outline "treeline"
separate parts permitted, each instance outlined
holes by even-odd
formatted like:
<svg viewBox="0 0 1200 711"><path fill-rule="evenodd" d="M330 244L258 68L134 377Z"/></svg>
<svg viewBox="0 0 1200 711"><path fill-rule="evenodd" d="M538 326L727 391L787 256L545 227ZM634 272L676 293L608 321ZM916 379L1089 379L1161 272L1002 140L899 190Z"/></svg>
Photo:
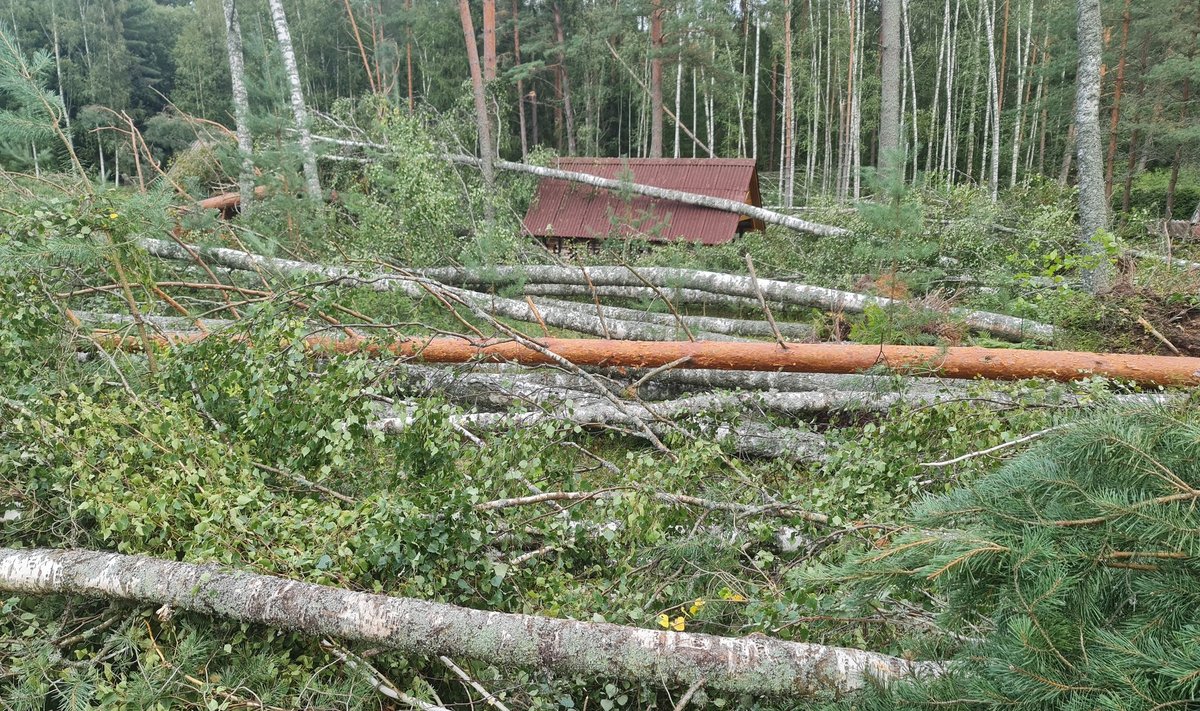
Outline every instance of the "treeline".
<svg viewBox="0 0 1200 711"><path fill-rule="evenodd" d="M863 0L680 1L676 0L485 0L472 5L503 156L516 158L542 146L567 155L754 156L763 171L780 173L779 190L768 201L801 202L822 194L848 200L867 190L865 168L876 164L880 104L880 4ZM1066 182L1072 179L1075 3L1065 0L904 0L902 12L901 114L910 175L926 173L948 183L975 182L996 191L1037 175ZM222 0L9 0L4 20L21 52L43 54L42 80L63 95L79 158L100 177L128 170L135 125L158 160L168 159L196 140L197 126L188 116L233 126ZM1107 186L1115 208L1137 207L1186 218L1200 197L1195 168L1200 159L1200 109L1194 97L1200 81L1200 9L1190 0L1104 0L1103 112ZM330 110L340 100L383 94L398 108L446 113L469 105L467 61L456 1L285 0L305 94L317 110ZM238 0L252 113L263 123L288 112L287 83L265 0ZM0 131L0 162L8 169L39 170L62 157L53 143L10 128Z"/></svg>

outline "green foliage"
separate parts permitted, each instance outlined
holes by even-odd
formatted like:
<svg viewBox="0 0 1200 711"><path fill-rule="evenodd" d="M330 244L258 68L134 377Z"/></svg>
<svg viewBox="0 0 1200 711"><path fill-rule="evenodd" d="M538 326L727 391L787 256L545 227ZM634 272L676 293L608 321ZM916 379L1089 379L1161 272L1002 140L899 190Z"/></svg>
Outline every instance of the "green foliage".
<svg viewBox="0 0 1200 711"><path fill-rule="evenodd" d="M1195 499L1200 479L1200 418L1194 407L1109 414L1079 422L976 484L925 501L913 511L909 530L885 548L855 557L833 575L847 582L848 610L895 598L921 597L938 601L937 622L963 639L953 657L952 673L940 681L899 685L863 707L934 704L958 709L993 703L1021 709L1147 709L1188 704L1197 694L1196 628L1200 628Z"/></svg>
<svg viewBox="0 0 1200 711"><path fill-rule="evenodd" d="M1164 216L1171 173L1170 169L1157 169L1138 174L1133 179L1131 187L1131 209L1136 210L1141 209L1159 217ZM1173 217L1177 219L1189 219L1191 212L1200 202L1200 170L1186 168L1180 171L1175 188L1175 213ZM1118 192L1114 190L1114 199L1120 199Z"/></svg>

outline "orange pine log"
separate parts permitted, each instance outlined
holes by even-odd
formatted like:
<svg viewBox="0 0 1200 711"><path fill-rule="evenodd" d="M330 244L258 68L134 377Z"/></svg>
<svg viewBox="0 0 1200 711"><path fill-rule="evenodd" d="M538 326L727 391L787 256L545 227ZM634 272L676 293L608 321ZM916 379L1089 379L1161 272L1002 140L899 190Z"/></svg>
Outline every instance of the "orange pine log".
<svg viewBox="0 0 1200 711"><path fill-rule="evenodd" d="M1200 358L1061 351L1039 351L966 347L933 347L882 345L788 343L784 349L775 343L698 341L694 342L621 341L597 339L540 339L536 343L578 366L652 368L678 362L677 368L851 374L882 366L897 372L965 379L1020 380L1030 378L1070 381L1097 375L1147 385L1200 386ZM536 365L554 364L550 357L511 340L474 342L458 338L411 339L384 343L361 339L314 336L305 339L305 347L314 352L361 353L412 358L432 363L503 362ZM193 342L207 336L188 333L156 338L160 344ZM137 339L108 337L107 345L133 350L141 346Z"/></svg>

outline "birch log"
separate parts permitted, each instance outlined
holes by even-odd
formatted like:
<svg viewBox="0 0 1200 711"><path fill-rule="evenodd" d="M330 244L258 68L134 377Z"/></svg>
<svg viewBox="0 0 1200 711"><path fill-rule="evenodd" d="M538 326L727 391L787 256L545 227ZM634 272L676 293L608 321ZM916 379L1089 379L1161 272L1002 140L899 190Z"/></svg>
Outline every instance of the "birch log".
<svg viewBox="0 0 1200 711"><path fill-rule="evenodd" d="M765 637L742 639L484 611L412 599L362 593L219 567L92 551L2 548L0 552L0 589L17 594L67 594L159 605L304 633L384 646L407 654L442 655L480 660L506 668L518 667L684 688L702 679L708 688L750 694L808 696L823 692L850 693L874 681L885 683L912 676L936 676L945 668L937 662L916 662L862 650L776 640Z"/></svg>
<svg viewBox="0 0 1200 711"><path fill-rule="evenodd" d="M596 286L645 286L638 275L652 283L748 298L757 300L754 281L746 276L696 270L658 267L639 268L636 274L626 266L602 266L586 267L586 278L582 269L547 265L524 266L496 266L473 270L453 267L417 270L421 274L445 283L502 284L523 282L586 285L589 278ZM834 311L861 313L868 305L883 308L906 304L922 308L919 303L807 285L760 278L757 282L767 300ZM951 308L949 313L973 328L1016 340L1030 339L1046 342L1054 337L1054 328L1049 325L1007 315L956 308Z"/></svg>
<svg viewBox="0 0 1200 711"><path fill-rule="evenodd" d="M761 309L757 300L745 297L725 295L706 291L665 286L653 288L642 286L609 286L597 285L590 287L584 285L549 283L527 283L521 288L524 294L534 296L567 297L585 297L590 298L594 295L606 299L621 299L645 301L660 300L660 295L675 305L692 305L709 306L740 310ZM782 310L786 305L780 302L768 302L768 306L774 311Z"/></svg>
<svg viewBox="0 0 1200 711"><path fill-rule="evenodd" d="M678 319L672 314L653 312L615 306L584 304L583 303L544 298L537 301L537 305L546 304L557 307L597 311L608 318L636 323L641 321L664 326L677 327L680 320L691 329L732 336L773 338L774 334L769 323L765 321L699 316L682 316ZM814 341L816 336L815 329L807 324L786 323L781 322L777 324L782 334L790 339L802 341Z"/></svg>
<svg viewBox="0 0 1200 711"><path fill-rule="evenodd" d="M278 273L296 276L313 276L349 285L370 288L376 291L397 291L417 300L430 294L421 285L421 279L401 275L371 274L343 267L270 257L219 247L184 246L163 240L144 238L138 243L154 257L176 260L192 260L189 249L206 261L240 271ZM617 340L682 340L688 338L682 329L663 325L601 318L582 304L573 304L569 307L549 304L533 307L527 302L446 286L423 277L435 291L443 292L471 302L491 314L529 323L534 323ZM710 340L739 340L722 334L702 332L693 335Z"/></svg>

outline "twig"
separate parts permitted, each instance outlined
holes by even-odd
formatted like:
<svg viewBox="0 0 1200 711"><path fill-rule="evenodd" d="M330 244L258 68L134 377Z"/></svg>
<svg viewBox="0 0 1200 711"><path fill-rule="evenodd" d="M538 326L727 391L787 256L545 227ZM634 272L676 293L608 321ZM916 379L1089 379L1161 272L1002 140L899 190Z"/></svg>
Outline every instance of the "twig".
<svg viewBox="0 0 1200 711"><path fill-rule="evenodd" d="M471 686L478 692L484 696L485 703L493 707L499 711L509 711L508 707L505 705L485 688L471 677L448 657L441 655L438 659L462 680Z"/></svg>
<svg viewBox="0 0 1200 711"><path fill-rule="evenodd" d="M997 451L1033 440L1055 431L1069 427L1068 423L1054 426L996 446L967 454L948 460L925 463L920 463L919 466L925 467L938 468L947 466Z"/></svg>
<svg viewBox="0 0 1200 711"><path fill-rule="evenodd" d="M750 277L756 296L777 341L782 349L787 350L787 345L775 321L772 313L766 301L758 281L751 255L747 252L745 259Z"/></svg>
<svg viewBox="0 0 1200 711"><path fill-rule="evenodd" d="M1183 355L1178 348L1151 324L1148 320L1143 317L1139 316L1137 322L1148 332L1169 348L1175 355Z"/></svg>
<svg viewBox="0 0 1200 711"><path fill-rule="evenodd" d="M540 312L532 300L531 296L526 296L525 300L534 316L541 327L545 336L549 337L550 333L544 320ZM605 332L607 337L607 328Z"/></svg>
<svg viewBox="0 0 1200 711"><path fill-rule="evenodd" d="M299 474L280 469L260 462L252 462L253 466L268 472L287 477L304 486L325 494L343 502L353 505L357 503L354 499L310 480Z"/></svg>
<svg viewBox="0 0 1200 711"><path fill-rule="evenodd" d="M680 699L674 706L674 711L682 711L690 701L696 691L706 682L706 676L701 676L695 680Z"/></svg>
<svg viewBox="0 0 1200 711"><path fill-rule="evenodd" d="M611 340L611 335L606 324L597 291L585 267L581 264L580 269L591 293L597 316L603 332L604 332L605 338Z"/></svg>
<svg viewBox="0 0 1200 711"><path fill-rule="evenodd" d="M691 360L691 356L685 356L655 368L644 375L626 389L635 395L640 387L653 378L662 373L675 368Z"/></svg>
<svg viewBox="0 0 1200 711"><path fill-rule="evenodd" d="M644 277L630 265L626 264L626 268L640 281L647 287L651 289L666 305L691 342L696 340L676 308L662 293L660 289Z"/></svg>
<svg viewBox="0 0 1200 711"><path fill-rule="evenodd" d="M365 660L358 657L348 650L343 649L326 639L321 641L321 647L333 655L349 669L359 671L371 684L373 689L387 697L422 711L450 711L444 707L421 700L398 690L395 685L388 680L374 667Z"/></svg>

